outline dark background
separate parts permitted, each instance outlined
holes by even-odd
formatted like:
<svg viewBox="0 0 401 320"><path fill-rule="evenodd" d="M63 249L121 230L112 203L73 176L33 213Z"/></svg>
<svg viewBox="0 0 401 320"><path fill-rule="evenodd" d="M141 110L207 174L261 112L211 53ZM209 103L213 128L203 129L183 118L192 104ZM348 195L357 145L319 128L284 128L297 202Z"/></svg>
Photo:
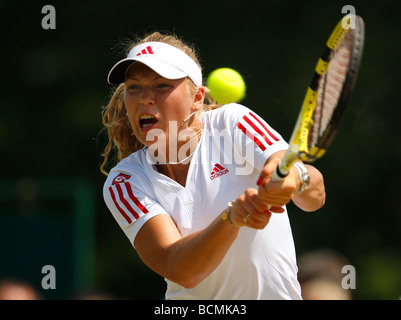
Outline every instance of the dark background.
<svg viewBox="0 0 401 320"><path fill-rule="evenodd" d="M230 67L240 71L247 84L247 97L242 102L263 117L288 140L316 61L332 28L345 15L340 12L344 5L352 4L366 22L366 40L363 60L351 106L334 143L324 158L315 163L324 175L328 200L324 208L314 214L302 213L291 204L289 209L298 256L316 249L331 248L345 255L356 270L356 288L353 292L354 299L398 299L401 295L401 211L399 207L401 150L401 106L399 101L401 62L401 1L253 1L218 0L212 1L55 1L30 1L23 4L9 0L0 0L1 41L0 148L0 278L12 276L30 281L45 298L65 299L89 289L102 290L118 298L161 299L165 290L164 280L145 267L103 203L102 187L105 177L98 171L106 136L101 133L101 110L108 100L111 88L105 80L112 65L122 57L119 43L134 35L157 30L173 31L199 49L204 77L217 67ZM54 265L57 271L57 290L45 291L40 287L42 265ZM44 30L41 25L43 5L52 4L56 10L56 30Z"/></svg>

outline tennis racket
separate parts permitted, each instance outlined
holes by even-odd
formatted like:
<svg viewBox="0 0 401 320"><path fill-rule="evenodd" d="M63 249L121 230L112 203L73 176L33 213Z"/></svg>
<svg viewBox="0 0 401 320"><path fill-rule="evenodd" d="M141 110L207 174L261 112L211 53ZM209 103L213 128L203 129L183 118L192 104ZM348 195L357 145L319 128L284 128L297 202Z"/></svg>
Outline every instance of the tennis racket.
<svg viewBox="0 0 401 320"><path fill-rule="evenodd" d="M280 181L288 175L292 165L297 161L301 160L309 164L322 157L332 142L338 130L341 121L348 106L356 79L363 51L364 39L364 23L361 17L354 15L350 18L355 18L355 28L344 29L341 20L337 25L328 39L323 53L317 63L312 80L308 88L295 126L289 143L289 147L284 157L279 164L273 176L273 181Z"/></svg>

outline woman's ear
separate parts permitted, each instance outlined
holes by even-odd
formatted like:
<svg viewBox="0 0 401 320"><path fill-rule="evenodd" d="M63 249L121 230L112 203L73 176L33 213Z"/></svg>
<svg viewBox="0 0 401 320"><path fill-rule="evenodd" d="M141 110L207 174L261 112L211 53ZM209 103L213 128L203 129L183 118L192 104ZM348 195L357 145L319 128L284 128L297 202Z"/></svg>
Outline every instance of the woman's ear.
<svg viewBox="0 0 401 320"><path fill-rule="evenodd" d="M192 111L198 111L203 107L205 96L205 89L202 85L201 87L198 87L193 97L193 104Z"/></svg>

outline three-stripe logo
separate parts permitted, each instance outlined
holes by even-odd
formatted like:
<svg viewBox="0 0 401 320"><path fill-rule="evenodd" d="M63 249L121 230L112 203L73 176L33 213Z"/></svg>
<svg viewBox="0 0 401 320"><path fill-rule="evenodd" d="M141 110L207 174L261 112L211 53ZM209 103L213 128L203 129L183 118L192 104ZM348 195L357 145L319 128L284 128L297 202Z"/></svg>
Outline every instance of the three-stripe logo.
<svg viewBox="0 0 401 320"><path fill-rule="evenodd" d="M251 112L246 115L237 123L237 127L246 135L257 144L262 151L266 150L267 146L271 146L274 142L279 140L268 128L266 124L255 114Z"/></svg>
<svg viewBox="0 0 401 320"><path fill-rule="evenodd" d="M153 50L152 50L151 46L148 46L144 49L140 51L142 52L140 52L135 56L138 56L146 54L154 54Z"/></svg>
<svg viewBox="0 0 401 320"><path fill-rule="evenodd" d="M131 224L133 220L136 220L149 212L135 196L132 189L130 182L126 181L131 177L129 175L119 174L115 179L114 177L112 184L108 189L110 193L112 199L117 209L129 224Z"/></svg>

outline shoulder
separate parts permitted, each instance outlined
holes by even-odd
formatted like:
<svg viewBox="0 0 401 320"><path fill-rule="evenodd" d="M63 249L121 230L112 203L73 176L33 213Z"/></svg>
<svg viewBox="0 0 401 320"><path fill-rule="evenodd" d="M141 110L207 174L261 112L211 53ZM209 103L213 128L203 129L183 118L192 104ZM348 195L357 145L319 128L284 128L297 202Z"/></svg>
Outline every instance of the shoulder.
<svg viewBox="0 0 401 320"><path fill-rule="evenodd" d="M209 128L227 129L231 131L236 130L245 133L253 133L255 131L263 135L267 134L272 135L274 131L277 136L280 135L255 111L243 105L235 103L231 103L211 111L205 112L202 116L202 121L204 128Z"/></svg>
<svg viewBox="0 0 401 320"><path fill-rule="evenodd" d="M205 126L220 127L230 128L234 128L239 121L248 114L254 111L243 105L235 103L231 103L210 111L204 112L202 115L202 121Z"/></svg>
<svg viewBox="0 0 401 320"><path fill-rule="evenodd" d="M104 184L104 190L115 184L124 182L130 180L135 180L135 184L144 184L144 182L148 180L146 176L146 170L143 169L146 164L146 157L145 153L143 149L133 153L129 156L120 161L115 167L111 169L107 178Z"/></svg>
<svg viewBox="0 0 401 320"><path fill-rule="evenodd" d="M161 206L158 198L156 197L149 171L150 165L147 161L145 151L143 149L132 154L118 163L110 172L104 184L103 191L103 197L106 204L112 214L129 239L131 244L134 244L136 236L139 231L145 223L154 217L161 214L168 215L165 209Z"/></svg>
<svg viewBox="0 0 401 320"><path fill-rule="evenodd" d="M243 115L247 113L251 112L251 109L243 105L235 103L230 103L232 104L227 104L215 109L204 113L206 117L211 117L209 118L218 117L234 117Z"/></svg>
<svg viewBox="0 0 401 320"><path fill-rule="evenodd" d="M110 210L120 222L120 219L123 224L130 224L149 212L155 198L151 181L147 175L144 161L139 150L118 163L118 165L111 170L108 177L105 182L103 188L103 198Z"/></svg>

